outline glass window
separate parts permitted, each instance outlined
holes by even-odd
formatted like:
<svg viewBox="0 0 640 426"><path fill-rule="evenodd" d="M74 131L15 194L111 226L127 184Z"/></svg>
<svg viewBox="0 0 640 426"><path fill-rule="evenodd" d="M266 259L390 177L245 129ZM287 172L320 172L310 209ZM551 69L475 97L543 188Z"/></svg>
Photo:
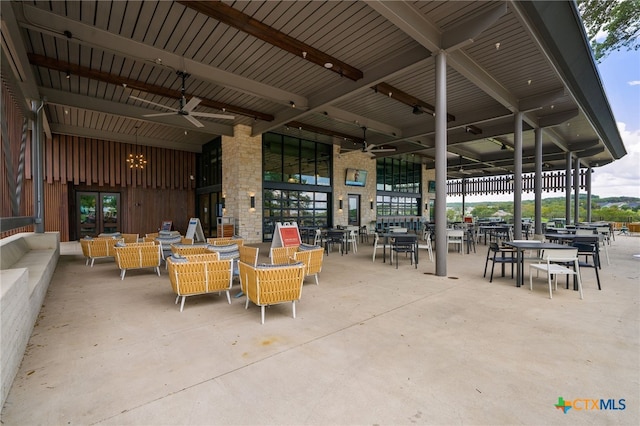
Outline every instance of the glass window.
<svg viewBox="0 0 640 426"><path fill-rule="evenodd" d="M391 158L382 158L377 160L376 168L377 172L376 181L377 185L376 210L378 216L416 216L420 214L421 191L421 164L409 162L404 160Z"/></svg>
<svg viewBox="0 0 640 426"><path fill-rule="evenodd" d="M283 165L282 150L283 146L281 136L272 134L265 134L263 137L263 175L265 181L275 181L277 182L282 181L282 163Z"/></svg>
<svg viewBox="0 0 640 426"><path fill-rule="evenodd" d="M263 228L264 239L267 241L273 239L273 232L276 222L296 222L298 226L313 227L329 227L328 203L329 194L324 192L304 191L290 190L292 191L283 191L264 189Z"/></svg>
<svg viewBox="0 0 640 426"><path fill-rule="evenodd" d="M299 226L320 227L328 227L330 220L330 200L332 145L297 138L273 133L263 134L263 187L264 194L263 217L263 235L265 241L272 240L276 222L285 222L296 221ZM327 187L326 192L318 191L310 191L305 188L306 184Z"/></svg>
<svg viewBox="0 0 640 426"><path fill-rule="evenodd" d="M268 133L263 136L263 176L265 182L282 182L294 184L331 186L331 168L332 146L330 145L272 133Z"/></svg>
<svg viewBox="0 0 640 426"><path fill-rule="evenodd" d="M200 173L199 186L203 187L222 184L222 155L221 138L217 138L203 146L200 161Z"/></svg>

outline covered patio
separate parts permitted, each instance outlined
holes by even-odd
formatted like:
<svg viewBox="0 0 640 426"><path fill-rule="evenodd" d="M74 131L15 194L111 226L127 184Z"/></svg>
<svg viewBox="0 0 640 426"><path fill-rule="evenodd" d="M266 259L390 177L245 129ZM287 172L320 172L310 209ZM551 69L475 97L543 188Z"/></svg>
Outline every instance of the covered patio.
<svg viewBox="0 0 640 426"><path fill-rule="evenodd" d="M583 269L584 301L573 290L559 289L550 301L544 278L537 280L533 290L518 288L508 274L503 279L498 272L492 283L482 276L486 246L479 245L476 255L450 252L447 257L457 270L447 278L434 276L434 266L423 253L417 271L403 258L398 269L380 260L371 261L371 245L361 244L356 254L326 256L319 286L307 278L295 320L288 305L270 306L263 326L257 306L244 310L244 298L233 298L229 306L224 295L193 297L180 313L164 270L160 278L148 271L133 271L121 282L113 262L103 261L92 268L87 267L76 243L62 243L60 261L20 369L2 412L3 424L437 424L638 424L640 331L638 273L640 237L622 235L610 247L611 265L602 267L603 290L598 292L593 270ZM554 406L562 396L567 401L590 399L614 399L616 410L580 410L580 404L566 414ZM260 261L267 261L268 245L262 243Z"/></svg>

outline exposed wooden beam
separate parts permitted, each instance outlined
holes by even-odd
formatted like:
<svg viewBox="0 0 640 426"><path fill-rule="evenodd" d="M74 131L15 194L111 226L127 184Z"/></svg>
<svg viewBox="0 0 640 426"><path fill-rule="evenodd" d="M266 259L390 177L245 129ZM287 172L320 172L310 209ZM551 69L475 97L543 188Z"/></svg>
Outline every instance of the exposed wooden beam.
<svg viewBox="0 0 640 426"><path fill-rule="evenodd" d="M434 106L415 97L399 89L394 87L387 83L381 82L372 87L375 92L389 97L413 108L420 108L420 113L425 112L434 115L435 113L435 108ZM455 121L455 116L447 113L447 122Z"/></svg>
<svg viewBox="0 0 640 426"><path fill-rule="evenodd" d="M65 62L39 55L29 53L28 56L31 64L79 76L116 85L126 85L127 88L139 90L161 96L178 99L182 96L181 91L150 84L129 78L120 76L78 65ZM227 104L204 98L202 98L200 105L229 112L267 121L271 121L274 119L273 115L267 114L236 106Z"/></svg>
<svg viewBox="0 0 640 426"><path fill-rule="evenodd" d="M308 131L333 137L337 137L343 139L347 139L355 142L359 144L365 143L362 138L324 128L306 124L298 121L290 121L286 125L293 128L297 128Z"/></svg>
<svg viewBox="0 0 640 426"><path fill-rule="evenodd" d="M200 13L255 37L277 47L348 78L354 81L364 78L362 71L337 59L257 20L226 4L218 1L176 1L179 3ZM331 68L325 65L332 64Z"/></svg>

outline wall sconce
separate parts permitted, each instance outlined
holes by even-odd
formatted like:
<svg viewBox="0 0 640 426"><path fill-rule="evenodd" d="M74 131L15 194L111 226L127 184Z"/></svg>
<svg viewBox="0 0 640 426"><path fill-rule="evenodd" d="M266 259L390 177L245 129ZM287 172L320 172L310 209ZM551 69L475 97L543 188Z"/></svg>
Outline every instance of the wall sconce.
<svg viewBox="0 0 640 426"><path fill-rule="evenodd" d="M225 201L226 201L225 197L222 197L221 200L221 206L224 210L225 206Z"/></svg>
<svg viewBox="0 0 640 426"><path fill-rule="evenodd" d="M424 210L427 211L428 211L428 203L425 203L425 205Z"/></svg>
<svg viewBox="0 0 640 426"><path fill-rule="evenodd" d="M374 204L373 200L370 200L370 209L373 210L374 208Z"/></svg>
<svg viewBox="0 0 640 426"><path fill-rule="evenodd" d="M251 196L250 197L250 208L255 209L255 196L253 195Z"/></svg>
<svg viewBox="0 0 640 426"><path fill-rule="evenodd" d="M342 210L343 208L343 200L341 199L339 199L339 210Z"/></svg>

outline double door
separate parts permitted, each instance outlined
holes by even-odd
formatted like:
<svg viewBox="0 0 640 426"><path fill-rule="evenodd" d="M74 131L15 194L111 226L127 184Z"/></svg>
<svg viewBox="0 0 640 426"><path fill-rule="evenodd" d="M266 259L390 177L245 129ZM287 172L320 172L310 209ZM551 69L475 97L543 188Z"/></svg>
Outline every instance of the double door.
<svg viewBox="0 0 640 426"><path fill-rule="evenodd" d="M87 236L96 236L102 233L112 233L120 231L120 193L94 192L78 192L76 202L77 209L76 214L76 226L78 238L81 239Z"/></svg>

